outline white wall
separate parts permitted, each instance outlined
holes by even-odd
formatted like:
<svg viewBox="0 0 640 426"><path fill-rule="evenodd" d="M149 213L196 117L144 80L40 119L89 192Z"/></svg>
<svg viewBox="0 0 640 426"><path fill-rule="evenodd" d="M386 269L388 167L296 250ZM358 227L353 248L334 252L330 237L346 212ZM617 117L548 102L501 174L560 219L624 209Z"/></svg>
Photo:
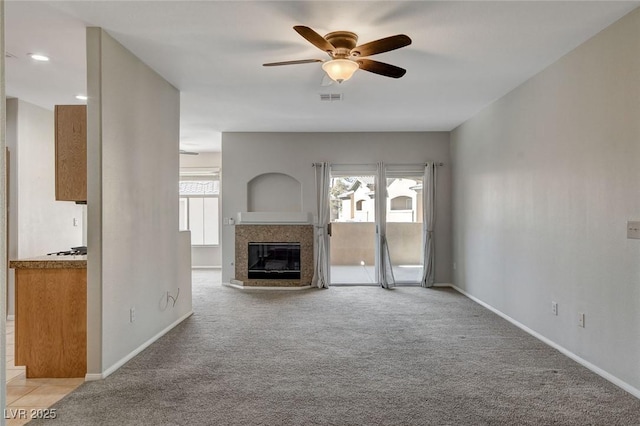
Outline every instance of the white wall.
<svg viewBox="0 0 640 426"><path fill-rule="evenodd" d="M88 246L89 292L88 323L90 338L88 354L89 374L108 374L147 344L192 312L189 244L185 243L185 233L178 233L179 119L179 92L100 28L87 28L88 85L88 158L89 164L88 199L89 215ZM175 306L166 303L166 292L175 296L179 287L180 296ZM130 323L130 308L135 308L136 320Z"/></svg>
<svg viewBox="0 0 640 426"><path fill-rule="evenodd" d="M192 247L191 251L192 265L195 268L201 267L208 268L220 268L221 264L221 245L208 247L196 246ZM221 152L204 152L197 155L180 155L180 169L196 169L216 167L220 169L221 163ZM222 195L218 201L222 202ZM221 180L223 178L221 173Z"/></svg>
<svg viewBox="0 0 640 426"><path fill-rule="evenodd" d="M0 347L6 348L6 327L7 279L6 281L8 259L6 247L4 243L8 237L7 227L8 221L6 208L2 208L0 212L0 241L4 242L0 250L0 282ZM5 86L4 47L4 2L0 2L0 55L0 96L0 116L6 118ZM5 188L7 171L5 159L6 145L6 125L2 123L2 117L0 119L0 187ZM0 352L0 384L6 383L6 349ZM6 386L0 386L0 408L4 410L6 406ZM0 191L0 205L5 206L7 202L6 191ZM0 426L5 425L5 419L0 417Z"/></svg>
<svg viewBox="0 0 640 426"><path fill-rule="evenodd" d="M180 155L180 159L179 163L181 168L194 168L217 167L221 167L221 152L203 152L196 155Z"/></svg>
<svg viewBox="0 0 640 426"><path fill-rule="evenodd" d="M451 200L449 134L444 132L430 133L406 132L402 133L222 133L222 165L224 172L222 183L223 202L222 209L224 218L235 218L238 212L247 211L247 183L255 176L266 173L286 173L302 183L302 212L316 213L315 175L312 163L325 161L338 164L358 164L382 161L389 163L421 163L432 160L444 162L445 166L439 169L437 219L435 234L436 254L436 281L442 283L451 282ZM222 256L223 282L228 282L234 275L234 257L235 235L233 226L223 225L222 231L223 251Z"/></svg>
<svg viewBox="0 0 640 426"><path fill-rule="evenodd" d="M640 11L634 11L456 129L452 134L452 158L454 165L454 260L457 264L454 281L460 288L634 388L636 395L640 395L640 251L640 241L626 239L626 221L640 219L640 47ZM586 313L586 328L578 327L578 312ZM559 303L558 317L551 314L551 301Z"/></svg>
<svg viewBox="0 0 640 426"><path fill-rule="evenodd" d="M55 151L54 112L14 98L7 100L7 146L10 151L9 228L9 245L8 254L10 259L21 259L44 255L48 253L69 249L83 244L83 207L72 202L55 200ZM14 271L10 270L9 277L8 306L8 315L14 315ZM73 226L73 218L78 219L78 226Z"/></svg>
<svg viewBox="0 0 640 426"><path fill-rule="evenodd" d="M280 173L268 173L254 177L251 181L247 183L247 212L301 212L301 187L300 182L288 175ZM273 188L278 188L278 191L273 191Z"/></svg>

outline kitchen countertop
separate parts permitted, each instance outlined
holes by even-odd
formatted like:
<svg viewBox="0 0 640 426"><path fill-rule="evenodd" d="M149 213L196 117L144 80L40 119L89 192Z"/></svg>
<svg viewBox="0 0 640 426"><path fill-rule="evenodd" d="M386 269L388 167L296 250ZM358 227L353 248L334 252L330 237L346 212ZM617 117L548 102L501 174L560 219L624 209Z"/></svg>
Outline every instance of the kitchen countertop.
<svg viewBox="0 0 640 426"><path fill-rule="evenodd" d="M87 256L85 255L64 256L50 255L36 257L27 259L9 260L9 267L16 269L87 269Z"/></svg>

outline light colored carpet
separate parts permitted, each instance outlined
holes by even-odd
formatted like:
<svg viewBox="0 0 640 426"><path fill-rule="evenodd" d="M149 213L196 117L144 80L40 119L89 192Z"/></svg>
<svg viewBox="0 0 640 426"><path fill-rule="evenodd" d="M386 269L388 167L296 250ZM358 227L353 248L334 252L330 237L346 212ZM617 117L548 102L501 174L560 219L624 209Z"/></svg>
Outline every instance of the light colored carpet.
<svg viewBox="0 0 640 426"><path fill-rule="evenodd" d="M295 292L245 292L220 286L218 272L194 271L194 315L104 381L86 383L55 405L59 420L35 421L29 424L94 425L548 425L640 425L640 401L453 290L410 287L389 291L374 287L345 287Z"/></svg>

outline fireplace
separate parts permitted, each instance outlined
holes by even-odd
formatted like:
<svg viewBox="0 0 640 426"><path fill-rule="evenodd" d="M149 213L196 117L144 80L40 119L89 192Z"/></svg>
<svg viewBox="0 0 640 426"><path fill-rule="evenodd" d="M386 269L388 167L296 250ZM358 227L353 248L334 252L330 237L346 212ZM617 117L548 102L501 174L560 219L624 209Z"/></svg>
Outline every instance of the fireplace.
<svg viewBox="0 0 640 426"><path fill-rule="evenodd" d="M300 280L301 276L301 268L300 243L290 242L248 242L248 279L271 279L275 280L290 279Z"/></svg>
<svg viewBox="0 0 640 426"><path fill-rule="evenodd" d="M235 226L235 256L234 260L235 274L232 281L239 282L245 287L303 287L311 285L314 272L314 226L307 224L300 225L286 224L240 224ZM271 271L273 267L285 265L284 260L288 261L290 256L298 258L290 263L289 269L279 273ZM250 245L275 245L277 250L271 258L265 258L264 254L270 252L267 247L257 248L259 247L250 248ZM277 260L281 262L272 262L267 265L265 261L260 265L260 253L264 260ZM283 250L284 246L292 246L289 253ZM292 276L296 278L286 278ZM262 278L253 278L257 276Z"/></svg>

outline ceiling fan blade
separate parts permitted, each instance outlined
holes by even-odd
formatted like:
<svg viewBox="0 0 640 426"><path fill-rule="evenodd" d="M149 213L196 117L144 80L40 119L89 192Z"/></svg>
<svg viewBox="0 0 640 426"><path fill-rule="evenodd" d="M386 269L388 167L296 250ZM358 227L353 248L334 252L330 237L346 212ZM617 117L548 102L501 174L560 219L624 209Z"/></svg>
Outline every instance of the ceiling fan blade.
<svg viewBox="0 0 640 426"><path fill-rule="evenodd" d="M392 65L368 59L357 59L356 61L359 65L360 69L388 77L395 78L400 78L406 73L405 69Z"/></svg>
<svg viewBox="0 0 640 426"><path fill-rule="evenodd" d="M294 30L300 34L304 38L315 46L321 50L325 52L333 52L336 48L323 37L312 29L308 27L304 26L293 26Z"/></svg>
<svg viewBox="0 0 640 426"><path fill-rule="evenodd" d="M356 47L351 50L351 55L363 57L369 56L401 48L411 44L411 39L407 36L403 34L400 34L373 41Z"/></svg>
<svg viewBox="0 0 640 426"><path fill-rule="evenodd" d="M323 62L322 60L318 59L307 59L303 60L299 60L287 61L280 62L266 63L262 65L264 66L277 66L286 65L303 64L308 63Z"/></svg>

